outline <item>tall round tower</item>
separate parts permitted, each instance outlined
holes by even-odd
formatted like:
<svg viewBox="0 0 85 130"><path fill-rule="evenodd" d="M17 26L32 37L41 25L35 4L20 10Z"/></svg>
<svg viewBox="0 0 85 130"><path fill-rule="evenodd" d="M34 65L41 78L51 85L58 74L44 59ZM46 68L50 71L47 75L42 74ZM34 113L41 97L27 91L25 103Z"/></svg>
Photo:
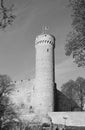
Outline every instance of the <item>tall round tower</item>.
<svg viewBox="0 0 85 130"><path fill-rule="evenodd" d="M51 35L47 34L42 34L38 36L37 36L35 41L36 55L36 69L35 86L35 111L41 113L45 113L54 111L54 90L55 78L54 61L55 61L54 59L54 55L55 41L55 37Z"/></svg>

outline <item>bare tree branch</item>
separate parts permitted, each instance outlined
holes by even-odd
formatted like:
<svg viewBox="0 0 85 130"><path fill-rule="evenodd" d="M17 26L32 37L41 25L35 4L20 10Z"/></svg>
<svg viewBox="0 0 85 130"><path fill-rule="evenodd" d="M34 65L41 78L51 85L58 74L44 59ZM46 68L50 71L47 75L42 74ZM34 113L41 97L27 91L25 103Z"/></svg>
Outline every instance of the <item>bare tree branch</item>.
<svg viewBox="0 0 85 130"><path fill-rule="evenodd" d="M4 30L4 29L10 25L12 25L13 21L14 21L16 16L13 14L13 9L14 5L10 6L12 7L7 8L4 3L4 0L1 0L1 4L0 13L0 29Z"/></svg>

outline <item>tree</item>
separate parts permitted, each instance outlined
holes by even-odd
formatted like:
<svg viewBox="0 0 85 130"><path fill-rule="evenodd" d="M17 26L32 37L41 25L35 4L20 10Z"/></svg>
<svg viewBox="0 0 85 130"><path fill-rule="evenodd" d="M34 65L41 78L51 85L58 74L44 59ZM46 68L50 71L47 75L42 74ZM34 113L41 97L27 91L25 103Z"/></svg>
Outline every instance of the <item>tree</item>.
<svg viewBox="0 0 85 130"><path fill-rule="evenodd" d="M72 15L71 13L72 19L72 26L73 30L68 34L65 46L65 51L67 56L70 56L72 53L73 59L74 57L74 61L78 66L78 67L82 66L83 68L85 65L85 0L69 0L69 7L71 7L72 11Z"/></svg>
<svg viewBox="0 0 85 130"><path fill-rule="evenodd" d="M76 80L76 81L71 80L66 83L62 85L61 89L62 93L68 97L69 98L75 101L80 107L81 111L83 111L85 100L84 102L85 98L85 79L81 77L78 77Z"/></svg>
<svg viewBox="0 0 85 130"><path fill-rule="evenodd" d="M77 91L77 95L78 99L76 100L78 100L80 105L81 111L83 111L83 109L85 102L85 79L81 77L78 77L76 80L76 85L77 83L75 90Z"/></svg>
<svg viewBox="0 0 85 130"><path fill-rule="evenodd" d="M12 104L10 104L9 95L11 92L11 90L12 92L14 88L14 84L12 84L12 81L10 77L6 75L0 75L0 129L4 126L6 126L4 125L11 121L16 117L16 113L14 112L12 108Z"/></svg>
<svg viewBox="0 0 85 130"><path fill-rule="evenodd" d="M69 81L61 86L61 89L64 95L66 95L69 99L73 99L73 90L75 86L75 82L73 80L69 80Z"/></svg>
<svg viewBox="0 0 85 130"><path fill-rule="evenodd" d="M14 16L13 11L14 5L10 6L12 7L7 8L5 5L4 0L1 0L0 6L1 4L0 11L0 29L4 30L8 25L12 25L13 22L15 18L15 14Z"/></svg>
<svg viewBox="0 0 85 130"><path fill-rule="evenodd" d="M10 130L14 129L13 130L21 129L19 130L24 130L26 126L26 123L21 120L20 120L19 115L20 114L16 112L14 107L14 103L13 105L10 99L10 94L14 91L15 87L15 83L14 85L10 77L6 75L0 75L0 130L7 130L12 129Z"/></svg>

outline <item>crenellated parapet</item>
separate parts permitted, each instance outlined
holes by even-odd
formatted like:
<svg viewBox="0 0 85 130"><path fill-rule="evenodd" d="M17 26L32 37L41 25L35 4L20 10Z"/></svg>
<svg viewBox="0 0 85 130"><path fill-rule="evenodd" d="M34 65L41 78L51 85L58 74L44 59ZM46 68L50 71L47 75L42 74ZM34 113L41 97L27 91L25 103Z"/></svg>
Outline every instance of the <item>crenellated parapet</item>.
<svg viewBox="0 0 85 130"><path fill-rule="evenodd" d="M31 79L26 79L22 80L15 80L11 82L11 84L15 84L16 85L20 84L27 83L31 81Z"/></svg>
<svg viewBox="0 0 85 130"><path fill-rule="evenodd" d="M49 44L53 46L54 48L55 46L55 37L51 35L46 34L42 34L42 35L37 36L35 41L35 45L41 44L45 45L43 44Z"/></svg>

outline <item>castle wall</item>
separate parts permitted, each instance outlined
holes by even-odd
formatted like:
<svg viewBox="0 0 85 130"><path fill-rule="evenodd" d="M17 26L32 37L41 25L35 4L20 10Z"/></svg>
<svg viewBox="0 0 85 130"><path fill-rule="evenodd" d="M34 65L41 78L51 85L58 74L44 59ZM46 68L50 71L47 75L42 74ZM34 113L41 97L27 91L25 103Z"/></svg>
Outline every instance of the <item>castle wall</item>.
<svg viewBox="0 0 85 130"><path fill-rule="evenodd" d="M31 112L31 114L34 110L33 104L34 92L34 84L35 80L33 79L29 80L25 79L27 80L16 81L15 84L14 90L11 92L9 96L10 96L10 100L14 105L15 108L16 106L16 110L14 111L18 111L19 110L20 115L26 114L25 115Z"/></svg>

